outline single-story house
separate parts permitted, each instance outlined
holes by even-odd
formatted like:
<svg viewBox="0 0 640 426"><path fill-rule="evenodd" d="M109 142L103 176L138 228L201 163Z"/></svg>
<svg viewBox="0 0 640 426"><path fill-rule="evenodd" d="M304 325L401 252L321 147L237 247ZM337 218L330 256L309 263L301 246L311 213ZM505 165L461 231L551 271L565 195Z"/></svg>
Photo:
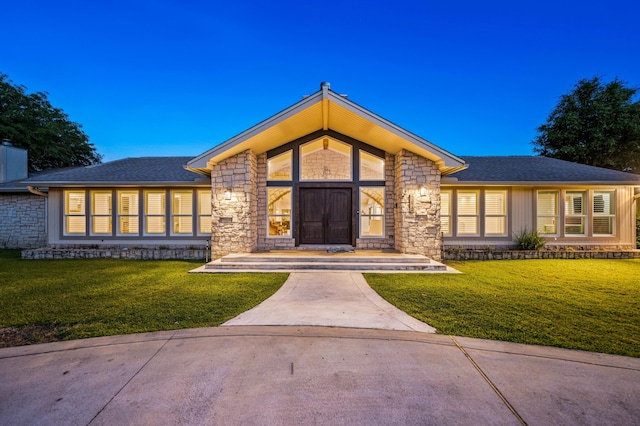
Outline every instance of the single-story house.
<svg viewBox="0 0 640 426"><path fill-rule="evenodd" d="M635 208L640 190L640 176L538 156L468 156L459 157L365 109L323 83L319 91L198 156L128 158L97 165L52 172L18 181L30 198L39 197L45 205L46 221L46 245L53 247L201 247L210 243L213 259L229 254L267 250L316 248L339 245L365 249L394 249L402 253L422 254L439 261L444 247L505 248L516 246L514 235L525 229L536 230L553 246L588 248L635 249ZM9 220L0 206L3 221Z"/></svg>

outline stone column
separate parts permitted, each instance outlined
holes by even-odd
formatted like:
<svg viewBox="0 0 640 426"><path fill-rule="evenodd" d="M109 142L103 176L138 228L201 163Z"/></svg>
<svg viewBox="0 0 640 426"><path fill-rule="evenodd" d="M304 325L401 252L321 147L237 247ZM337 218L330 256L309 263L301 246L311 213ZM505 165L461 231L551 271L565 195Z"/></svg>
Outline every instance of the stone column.
<svg viewBox="0 0 640 426"><path fill-rule="evenodd" d="M254 251L257 246L257 161L256 156L252 151L248 150L218 163L213 168L211 173L212 195L212 260L231 253L248 253Z"/></svg>
<svg viewBox="0 0 640 426"><path fill-rule="evenodd" d="M442 240L440 218L440 182L441 174L436 164L431 160L402 149L395 157L395 209L394 213L395 225L395 248L402 253L413 254L421 254L440 262L441 254Z"/></svg>

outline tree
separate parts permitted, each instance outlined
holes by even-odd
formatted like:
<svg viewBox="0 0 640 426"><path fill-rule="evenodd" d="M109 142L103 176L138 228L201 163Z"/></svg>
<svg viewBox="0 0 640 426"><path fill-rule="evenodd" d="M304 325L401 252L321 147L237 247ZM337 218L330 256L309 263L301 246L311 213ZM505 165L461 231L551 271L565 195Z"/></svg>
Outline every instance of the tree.
<svg viewBox="0 0 640 426"><path fill-rule="evenodd" d="M635 173L640 173L640 102L632 100L638 92L638 88L626 87L624 82L616 79L607 84L603 84L598 76L589 80L585 79L579 81L571 92L562 96L558 104L548 117L547 122L538 128L538 134L533 143L535 152L541 155L606 168Z"/></svg>
<svg viewBox="0 0 640 426"><path fill-rule="evenodd" d="M77 166L83 166L100 163L101 157L90 142L88 137L81 129L81 124L70 121L66 113L61 109L53 107L50 103L45 92L38 92L27 95L25 86L19 85L14 85L7 75L0 73L0 139L9 140L15 146L28 149L29 167L30 172L62 167Z"/></svg>

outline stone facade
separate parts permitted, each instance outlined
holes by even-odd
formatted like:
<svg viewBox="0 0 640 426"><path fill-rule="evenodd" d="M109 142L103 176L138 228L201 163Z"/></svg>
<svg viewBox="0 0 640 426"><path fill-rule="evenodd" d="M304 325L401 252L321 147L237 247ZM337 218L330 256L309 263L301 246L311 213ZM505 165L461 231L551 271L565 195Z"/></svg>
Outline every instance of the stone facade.
<svg viewBox="0 0 640 426"><path fill-rule="evenodd" d="M31 248L44 246L46 243L46 197L24 193L2 193L0 196L0 221L0 248Z"/></svg>
<svg viewBox="0 0 640 426"><path fill-rule="evenodd" d="M100 258L113 259L146 260L201 260L205 262L209 260L207 249L197 248L169 248L165 249L153 248L118 248L114 247L88 248L84 247L80 248L63 248L47 247L36 249L28 249L22 251L22 258L35 260L44 259L96 259Z"/></svg>
<svg viewBox="0 0 640 426"><path fill-rule="evenodd" d="M255 251L257 247L258 213L258 196L257 192L258 180L258 168L256 155L252 151L248 150L215 164L211 173L212 197L212 258L215 259L231 253L245 253ZM230 192L230 199L226 199L226 192Z"/></svg>
<svg viewBox="0 0 640 426"><path fill-rule="evenodd" d="M539 259L640 259L640 250L541 250L537 251L525 250L471 250L456 248L446 248L444 255L444 260L456 260L460 261L473 260L516 260Z"/></svg>
<svg viewBox="0 0 640 426"><path fill-rule="evenodd" d="M396 155L394 168L395 172L395 248L402 253L413 254L421 254L438 261L441 260L442 239L440 219L440 182L441 174L436 164L432 161L405 150L401 150ZM423 190L425 195L420 195Z"/></svg>

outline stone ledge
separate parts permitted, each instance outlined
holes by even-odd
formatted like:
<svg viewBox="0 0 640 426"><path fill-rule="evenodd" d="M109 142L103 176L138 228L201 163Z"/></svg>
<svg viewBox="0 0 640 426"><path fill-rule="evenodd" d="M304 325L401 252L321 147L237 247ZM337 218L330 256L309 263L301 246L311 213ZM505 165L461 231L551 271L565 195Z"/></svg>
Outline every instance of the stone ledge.
<svg viewBox="0 0 640 426"><path fill-rule="evenodd" d="M444 260L513 260L536 259L640 259L640 250L561 250L541 250L537 251L527 250L480 250L458 249L444 249Z"/></svg>
<svg viewBox="0 0 640 426"><path fill-rule="evenodd" d="M28 249L22 251L22 258L35 260L44 259L118 259L141 260L199 260L206 261L205 257L208 251L204 249L163 249L153 248L131 249L123 249L105 248L101 249L79 248L40 248L36 249Z"/></svg>

